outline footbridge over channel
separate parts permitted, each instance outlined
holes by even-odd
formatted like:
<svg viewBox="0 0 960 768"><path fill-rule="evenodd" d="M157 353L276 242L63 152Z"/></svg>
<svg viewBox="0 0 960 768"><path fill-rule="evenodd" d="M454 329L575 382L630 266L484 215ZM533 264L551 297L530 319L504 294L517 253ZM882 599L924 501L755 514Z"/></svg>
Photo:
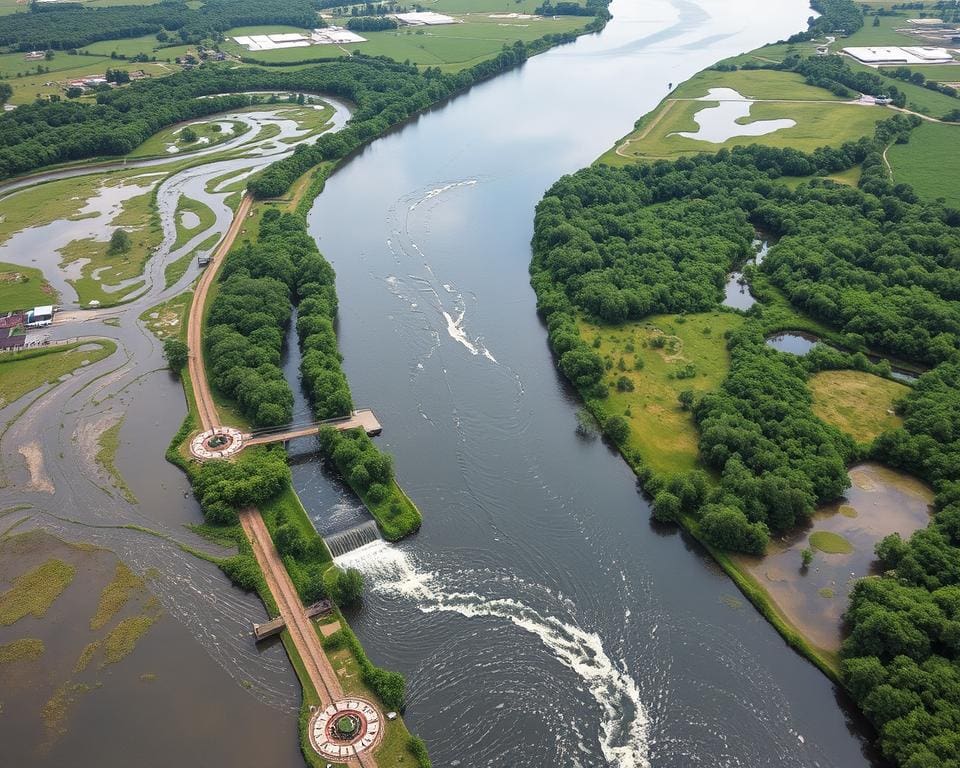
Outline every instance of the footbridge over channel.
<svg viewBox="0 0 960 768"><path fill-rule="evenodd" d="M284 443L297 438L315 435L322 427L329 426L342 431L359 428L363 429L367 434L373 436L381 434L382 426L374 413L371 409L360 409L351 412L349 416L311 422L303 425L287 426L259 430L247 433L228 426L215 426L195 436L190 442L190 451L194 457L201 460L220 459L228 458L238 453L248 446Z"/></svg>

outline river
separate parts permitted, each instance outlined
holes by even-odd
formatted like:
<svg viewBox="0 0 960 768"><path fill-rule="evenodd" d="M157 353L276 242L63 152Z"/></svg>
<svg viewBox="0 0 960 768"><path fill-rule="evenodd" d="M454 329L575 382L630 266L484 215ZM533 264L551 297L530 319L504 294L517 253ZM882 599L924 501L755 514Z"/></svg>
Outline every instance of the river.
<svg viewBox="0 0 960 768"><path fill-rule="evenodd" d="M376 543L342 558L367 573L368 595L350 620L374 661L406 673L409 689L408 726L426 739L437 766L767 766L876 766L866 745L869 736L836 687L784 643L696 544L674 529L654 526L630 469L602 441L576 435L578 400L555 371L527 277L534 207L552 181L593 161L680 81L712 62L802 29L810 12L803 0L631 2L616 0L607 30L552 51L439 107L365 149L332 177L309 215L310 229L338 272L340 344L357 405L374 408L385 429L380 444L395 455L398 479L425 514L422 532L397 546ZM351 520L350 496L330 484L314 461L300 461L294 467L295 485L323 531Z"/></svg>

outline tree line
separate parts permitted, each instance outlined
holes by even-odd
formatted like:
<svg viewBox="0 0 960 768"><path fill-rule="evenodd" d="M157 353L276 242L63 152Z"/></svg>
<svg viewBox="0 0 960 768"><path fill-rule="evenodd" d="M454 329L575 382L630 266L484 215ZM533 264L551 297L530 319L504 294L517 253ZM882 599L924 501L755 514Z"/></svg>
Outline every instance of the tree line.
<svg viewBox="0 0 960 768"><path fill-rule="evenodd" d="M90 8L78 3L52 5L26 13L10 15L0 27L0 44L20 51L41 50L71 50L102 40L137 37L163 31L176 33L182 42L196 42L235 27L269 24L285 24L306 28L323 26L316 12L319 6L312 0L271 0L270 4L254 0L210 0L194 10L180 0L166 0L153 5L120 5L102 8Z"/></svg>

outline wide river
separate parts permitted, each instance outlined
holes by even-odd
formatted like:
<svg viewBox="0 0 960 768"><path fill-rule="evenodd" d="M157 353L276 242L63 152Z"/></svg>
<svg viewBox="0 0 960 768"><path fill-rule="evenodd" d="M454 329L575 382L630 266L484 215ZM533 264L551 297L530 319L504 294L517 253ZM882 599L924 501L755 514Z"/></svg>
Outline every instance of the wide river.
<svg viewBox="0 0 960 768"><path fill-rule="evenodd" d="M399 480L425 514L420 534L396 547L376 543L343 558L367 573L368 596L351 621L374 661L405 672L409 682L408 725L426 739L437 766L778 766L875 766L865 744L869 736L838 689L784 643L694 542L675 530L655 527L629 468L602 441L576 435L578 400L555 371L528 278L534 206L552 181L593 161L678 83L713 61L802 30L810 13L803 0L681 0L638 3L618 0L606 31L549 52L429 113L366 149L331 178L309 216L310 228L338 272L340 343L357 405L374 408L385 427L381 443L395 455ZM295 465L295 484L322 531L340 528L359 512L310 460Z"/></svg>

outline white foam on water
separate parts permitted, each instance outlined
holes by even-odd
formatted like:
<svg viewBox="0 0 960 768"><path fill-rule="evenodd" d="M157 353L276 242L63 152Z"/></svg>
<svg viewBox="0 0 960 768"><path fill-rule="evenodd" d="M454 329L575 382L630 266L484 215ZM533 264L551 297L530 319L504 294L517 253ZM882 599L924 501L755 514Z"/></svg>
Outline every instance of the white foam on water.
<svg viewBox="0 0 960 768"><path fill-rule="evenodd" d="M335 559L344 568L357 568L370 578L369 587L379 593L410 598L423 613L450 612L469 618L493 618L505 620L537 637L554 657L580 677L601 709L599 746L607 762L620 768L648 768L649 722L636 681L626 672L625 665L619 666L608 656L598 635L550 615L545 615L513 598L489 598L475 592L445 592L436 573L418 571L412 559L403 551L379 539Z"/></svg>
<svg viewBox="0 0 960 768"><path fill-rule="evenodd" d="M408 210L412 211L417 208L421 204L434 198L445 192L455 188L476 185L477 179L471 179L458 182L451 183L428 191L425 196L415 201L410 205Z"/></svg>
<svg viewBox="0 0 960 768"><path fill-rule="evenodd" d="M446 321L448 335L453 339L465 347L474 355L478 355L480 351L469 339L462 327L465 311L461 311L456 320L445 310L441 310L442 314Z"/></svg>

